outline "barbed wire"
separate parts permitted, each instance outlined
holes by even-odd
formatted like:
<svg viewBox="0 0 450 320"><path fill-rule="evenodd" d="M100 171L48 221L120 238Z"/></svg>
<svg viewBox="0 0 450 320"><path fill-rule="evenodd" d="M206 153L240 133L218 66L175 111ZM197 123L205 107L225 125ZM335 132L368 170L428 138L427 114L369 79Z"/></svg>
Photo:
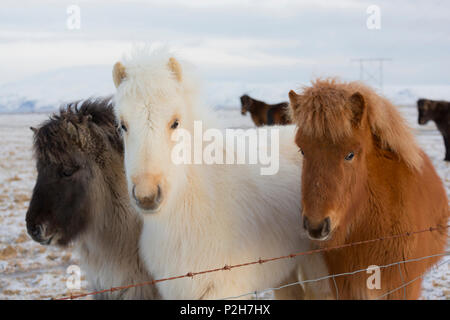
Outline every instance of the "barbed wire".
<svg viewBox="0 0 450 320"><path fill-rule="evenodd" d="M376 300L378 300L402 288L406 289L406 285L407 286L412 283L421 278L429 271L427 269L427 271L423 273L415 278L406 283L382 295L375 299ZM445 260L445 261L438 264L433 267L437 268L440 267L440 266L450 262L450 259Z"/></svg>
<svg viewBox="0 0 450 320"><path fill-rule="evenodd" d="M267 292L279 290L292 286L306 284L306 283L317 282L333 278L334 283L337 291L336 292L337 300L339 296L338 289L335 280L336 277L353 275L362 272L366 272L369 268L364 268L353 271L337 274L329 275L321 277L314 279L302 280L294 282L277 287L271 288L267 288L263 290L259 291L254 291L242 294L242 295L227 297L220 300L238 299L247 296L252 295L256 293L261 295ZM450 255L450 251L444 253L431 255L413 259L399 261L385 265L377 266L381 269L403 264L406 263L415 262L435 257L440 257ZM399 287L384 295L387 295L397 290L405 287L405 283L404 283ZM417 277L411 281L416 280L426 274L429 270ZM450 262L450 259L448 259L444 262ZM437 267L445 263L442 263L435 267Z"/></svg>
<svg viewBox="0 0 450 320"><path fill-rule="evenodd" d="M222 271L229 271L233 269L258 264L262 264L278 260L286 259L334 250L350 247L387 240L411 236L426 232L432 232L434 231L448 229L450 225L438 226L415 231L410 231L398 234L390 235L373 239L365 240L329 247L300 252L272 258L262 259L245 263L230 265L226 265L222 267L196 272L189 272L183 275L181 275L153 280L140 283L114 287L107 289L79 294L66 296L56 299L59 300L72 300L104 293L110 293L122 290L149 285L154 285L158 283L185 278L193 278L198 275L212 273ZM313 281L320 281L313 278L313 280L304 280L303 282L305 283ZM350 272L346 274L354 274ZM327 276L328 278L333 276ZM254 290L251 294L254 294ZM249 295L248 293L244 295Z"/></svg>

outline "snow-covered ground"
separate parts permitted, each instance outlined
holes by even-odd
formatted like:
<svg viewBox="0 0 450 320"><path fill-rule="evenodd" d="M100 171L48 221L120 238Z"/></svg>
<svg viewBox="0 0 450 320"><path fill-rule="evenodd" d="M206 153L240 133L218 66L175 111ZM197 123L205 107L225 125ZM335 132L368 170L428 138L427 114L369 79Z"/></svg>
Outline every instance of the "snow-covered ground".
<svg viewBox="0 0 450 320"><path fill-rule="evenodd" d="M25 216L36 174L31 148L32 142L32 133L27 127L35 126L47 118L47 114L0 114L0 248L0 299L38 299L57 298L68 294L66 287L66 280L68 276L65 269L70 265L78 263L77 255L70 249L63 250L58 248L42 246L32 241L26 233ZM400 109L415 130L419 142L431 158L445 184L448 195L450 191L450 165L442 160L444 156L444 148L440 134L432 123L420 127L416 124L417 112L415 107L411 105ZM448 263L428 273L424 280L423 299L450 299L450 271ZM240 115L237 105L232 106L229 102L230 107L219 107L215 109L218 116L223 122L225 126L233 127L242 126L252 126L249 116L244 117ZM86 290L86 282L83 280L81 293Z"/></svg>
<svg viewBox="0 0 450 320"><path fill-rule="evenodd" d="M56 297L66 292L65 285L66 276L65 271L67 266L78 263L71 250L63 250L53 247L45 247L33 242L27 234L25 223L25 215L36 177L35 164L32 158L32 133L28 126L37 125L49 116L42 114L0 115L0 135L1 139L0 158L0 299L43 299Z"/></svg>

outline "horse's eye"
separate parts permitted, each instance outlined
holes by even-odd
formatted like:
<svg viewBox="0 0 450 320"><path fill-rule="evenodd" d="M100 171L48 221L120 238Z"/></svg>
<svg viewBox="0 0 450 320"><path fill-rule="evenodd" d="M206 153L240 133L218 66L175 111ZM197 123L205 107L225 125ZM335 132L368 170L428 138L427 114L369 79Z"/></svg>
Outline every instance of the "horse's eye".
<svg viewBox="0 0 450 320"><path fill-rule="evenodd" d="M351 152L345 157L345 160L349 161L353 159L354 158L354 154L355 153Z"/></svg>
<svg viewBox="0 0 450 320"><path fill-rule="evenodd" d="M179 119L175 120L171 126L171 129L176 129L177 128L179 124L179 120L177 120Z"/></svg>
<svg viewBox="0 0 450 320"><path fill-rule="evenodd" d="M77 170L79 168L66 168L62 170L62 175L65 177L69 177L73 175Z"/></svg>
<svg viewBox="0 0 450 320"><path fill-rule="evenodd" d="M302 149L300 147L298 151L301 152L302 155L304 155L304 153Z"/></svg>

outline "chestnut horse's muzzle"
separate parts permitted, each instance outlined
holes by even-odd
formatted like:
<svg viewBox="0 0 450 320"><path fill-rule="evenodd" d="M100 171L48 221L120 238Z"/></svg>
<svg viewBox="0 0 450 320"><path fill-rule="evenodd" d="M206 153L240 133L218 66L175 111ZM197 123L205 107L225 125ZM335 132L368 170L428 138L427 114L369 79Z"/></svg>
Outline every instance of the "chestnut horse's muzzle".
<svg viewBox="0 0 450 320"><path fill-rule="evenodd" d="M330 234L331 230L331 222L329 217L328 217L323 220L318 224L312 224L309 219L305 216L304 216L303 220L303 224L304 228L307 232L310 239L314 240L318 240L322 241L327 240Z"/></svg>

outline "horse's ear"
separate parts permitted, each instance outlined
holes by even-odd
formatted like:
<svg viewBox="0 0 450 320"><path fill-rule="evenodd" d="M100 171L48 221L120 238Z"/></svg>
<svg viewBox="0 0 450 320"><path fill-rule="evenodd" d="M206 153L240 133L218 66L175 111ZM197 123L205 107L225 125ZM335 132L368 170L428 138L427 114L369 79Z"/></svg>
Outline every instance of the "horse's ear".
<svg viewBox="0 0 450 320"><path fill-rule="evenodd" d="M168 64L169 68L173 73L178 81L181 82L182 80L182 70L181 66L177 60L175 58L171 57L169 60Z"/></svg>
<svg viewBox="0 0 450 320"><path fill-rule="evenodd" d="M75 140L76 141L78 141L78 131L74 124L72 122L68 121L66 121L66 128L67 132L71 138Z"/></svg>
<svg viewBox="0 0 450 320"><path fill-rule="evenodd" d="M358 92L355 92L350 98L350 106L353 114L352 123L356 128L360 125L364 115L365 114L366 104L365 100L362 94Z"/></svg>
<svg viewBox="0 0 450 320"><path fill-rule="evenodd" d="M116 89L119 86L122 81L126 76L126 74L125 67L119 62L118 62L114 65L112 73L113 77L113 81L115 85Z"/></svg>
<svg viewBox="0 0 450 320"><path fill-rule="evenodd" d="M90 121L92 121L93 118L91 114L89 114L84 116L83 115L82 122L84 124L85 124Z"/></svg>
<svg viewBox="0 0 450 320"><path fill-rule="evenodd" d="M289 92L289 96L290 104L293 110L297 109L299 105L299 101L300 95L297 94L294 90L290 90Z"/></svg>

